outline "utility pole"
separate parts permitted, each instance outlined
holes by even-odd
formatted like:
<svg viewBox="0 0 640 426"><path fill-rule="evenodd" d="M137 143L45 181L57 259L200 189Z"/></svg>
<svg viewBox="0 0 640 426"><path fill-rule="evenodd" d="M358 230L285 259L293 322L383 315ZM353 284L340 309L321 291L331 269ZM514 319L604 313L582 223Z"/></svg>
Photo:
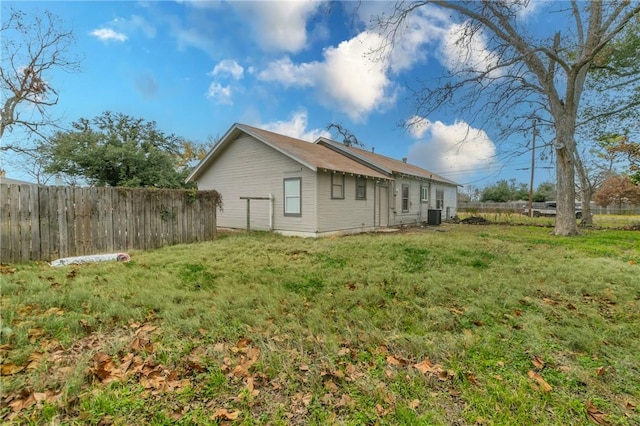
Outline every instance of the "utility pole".
<svg viewBox="0 0 640 426"><path fill-rule="evenodd" d="M531 172L530 180L529 197L529 216L533 218L533 210L532 206L533 202L533 193L534 177L535 155L536 131L536 121L534 118L533 122L533 126L532 149Z"/></svg>

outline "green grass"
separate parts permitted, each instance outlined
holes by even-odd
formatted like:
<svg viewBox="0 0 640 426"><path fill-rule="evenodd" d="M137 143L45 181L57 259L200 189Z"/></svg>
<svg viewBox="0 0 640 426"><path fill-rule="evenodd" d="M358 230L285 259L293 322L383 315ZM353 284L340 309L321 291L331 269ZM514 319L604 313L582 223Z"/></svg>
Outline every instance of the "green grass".
<svg viewBox="0 0 640 426"><path fill-rule="evenodd" d="M2 267L2 375L0 419L7 424L217 424L453 424L501 424L551 425L590 424L589 415L615 425L640 424L640 232L586 228L579 237L552 237L548 228L538 226L474 225L444 225L438 228L411 229L397 234L372 234L312 240L257 233L224 234L214 242L132 253L131 263L102 263L55 268L41 262ZM99 355L110 362L99 364Z"/></svg>

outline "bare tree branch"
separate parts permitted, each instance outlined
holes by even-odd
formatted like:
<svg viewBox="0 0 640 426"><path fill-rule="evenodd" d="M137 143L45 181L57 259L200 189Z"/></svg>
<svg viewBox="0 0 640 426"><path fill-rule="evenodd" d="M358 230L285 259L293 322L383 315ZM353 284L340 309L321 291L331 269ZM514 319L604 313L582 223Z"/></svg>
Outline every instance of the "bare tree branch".
<svg viewBox="0 0 640 426"><path fill-rule="evenodd" d="M23 127L28 132L43 136L42 131L43 127L55 124L55 120L49 116L47 110L58 103L59 94L48 78L50 70L62 70L68 72L78 72L80 61L70 55L75 40L71 31L64 30L61 21L49 11L31 17L21 11L11 10L8 19L3 22L0 35L2 39L2 65L0 69L0 88L4 101L0 108L0 139L8 129L9 131L16 126Z"/></svg>

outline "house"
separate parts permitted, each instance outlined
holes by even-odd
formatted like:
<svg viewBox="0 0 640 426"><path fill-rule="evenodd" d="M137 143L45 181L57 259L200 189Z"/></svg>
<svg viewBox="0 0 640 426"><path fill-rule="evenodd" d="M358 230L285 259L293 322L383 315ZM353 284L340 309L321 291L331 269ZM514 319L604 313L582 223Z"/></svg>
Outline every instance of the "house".
<svg viewBox="0 0 640 426"><path fill-rule="evenodd" d="M444 218L455 216L458 184L410 164L322 138L312 143L242 124L234 124L187 178L201 190L214 189L222 194L223 210L216 216L220 227L270 230L287 235L318 236L369 231L379 228L427 221L429 210L439 210Z"/></svg>
<svg viewBox="0 0 640 426"><path fill-rule="evenodd" d="M5 176L0 176L0 184L4 184L25 185L38 185L34 183L33 182L29 182L22 180L15 179L9 178Z"/></svg>

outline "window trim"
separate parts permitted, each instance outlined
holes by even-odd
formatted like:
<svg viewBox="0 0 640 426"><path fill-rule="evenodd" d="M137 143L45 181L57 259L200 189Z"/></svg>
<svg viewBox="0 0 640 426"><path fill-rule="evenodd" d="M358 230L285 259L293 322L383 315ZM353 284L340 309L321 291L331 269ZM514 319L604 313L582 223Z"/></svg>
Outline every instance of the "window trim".
<svg viewBox="0 0 640 426"><path fill-rule="evenodd" d="M410 186L407 184L402 184L401 191L402 189L401 196L401 209L403 213L408 213L410 209ZM406 190L406 199L405 196L405 188ZM405 207L405 199L406 201L406 210Z"/></svg>
<svg viewBox="0 0 640 426"><path fill-rule="evenodd" d="M367 198L367 181L366 177L360 176L356 176L355 183L355 199L358 200L366 200ZM359 197L359 193L358 191L359 187L363 188L363 195Z"/></svg>
<svg viewBox="0 0 640 426"><path fill-rule="evenodd" d="M331 199L345 199L345 178L344 174L332 173L331 176ZM341 196L336 196L334 190L335 187L340 187L341 189ZM341 181L341 183L334 183L334 178L337 178L335 177L340 177Z"/></svg>
<svg viewBox="0 0 640 426"><path fill-rule="evenodd" d="M302 217L302 177L297 177L295 178L283 178L283 212L284 216L291 217ZM287 190L286 185L287 181L298 181L298 192L297 196L287 195ZM298 198L298 213L287 212L287 200L291 198L295 198Z"/></svg>
<svg viewBox="0 0 640 426"><path fill-rule="evenodd" d="M436 209L442 209L444 208L445 190L443 189L436 189ZM442 198L438 198L439 192L442 196Z"/></svg>
<svg viewBox="0 0 640 426"><path fill-rule="evenodd" d="M421 186L421 191L420 196L422 204L423 203L428 203L429 201L429 187L427 186ZM425 195L425 191L426 193L426 198Z"/></svg>

